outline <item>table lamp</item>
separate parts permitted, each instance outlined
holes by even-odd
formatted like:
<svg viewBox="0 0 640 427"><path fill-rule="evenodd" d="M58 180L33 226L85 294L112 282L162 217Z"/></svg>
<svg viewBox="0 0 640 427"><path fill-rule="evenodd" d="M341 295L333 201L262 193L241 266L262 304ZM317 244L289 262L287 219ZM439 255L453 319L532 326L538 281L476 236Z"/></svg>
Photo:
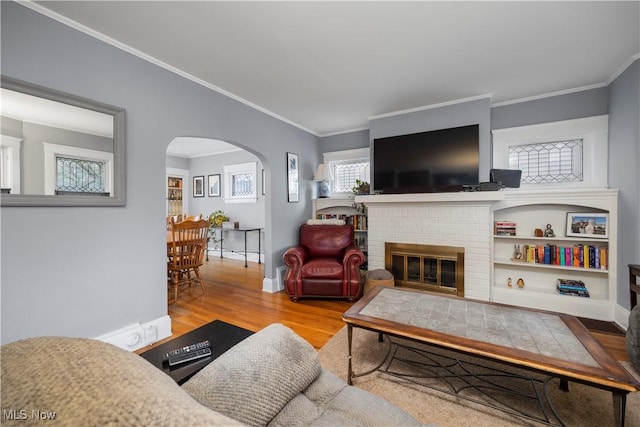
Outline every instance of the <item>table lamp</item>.
<svg viewBox="0 0 640 427"><path fill-rule="evenodd" d="M328 164L321 163L317 167L314 177L314 181L318 181L318 198L328 198L330 195L330 181L333 181L333 177L332 175L331 168Z"/></svg>

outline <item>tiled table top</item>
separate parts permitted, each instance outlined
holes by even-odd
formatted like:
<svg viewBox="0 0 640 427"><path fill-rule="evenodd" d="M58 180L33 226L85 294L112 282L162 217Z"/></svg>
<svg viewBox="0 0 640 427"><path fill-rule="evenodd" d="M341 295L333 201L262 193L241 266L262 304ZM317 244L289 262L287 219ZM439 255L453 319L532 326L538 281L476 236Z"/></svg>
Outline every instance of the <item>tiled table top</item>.
<svg viewBox="0 0 640 427"><path fill-rule="evenodd" d="M384 288L366 305L360 314L427 329L441 333L490 343L496 345L519 349L588 366L599 366L587 350L560 317L554 314L523 310L517 308L500 306L460 299L451 299L425 293L405 292L391 288Z"/></svg>

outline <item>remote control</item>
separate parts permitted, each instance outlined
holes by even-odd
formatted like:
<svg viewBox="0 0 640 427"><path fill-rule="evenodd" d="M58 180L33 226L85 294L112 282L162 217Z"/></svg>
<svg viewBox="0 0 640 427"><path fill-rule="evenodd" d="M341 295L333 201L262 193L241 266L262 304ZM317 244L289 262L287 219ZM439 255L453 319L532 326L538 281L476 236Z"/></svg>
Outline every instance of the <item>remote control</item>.
<svg viewBox="0 0 640 427"><path fill-rule="evenodd" d="M206 340L191 345L182 347L171 351L167 353L163 356L163 361L167 361L170 359L175 358L179 356L186 355L192 353L196 353L200 350L207 348L208 349L210 348L210 344L208 340Z"/></svg>
<svg viewBox="0 0 640 427"><path fill-rule="evenodd" d="M173 366L209 356L211 355L211 348L206 347L199 350L170 357L168 361L169 366Z"/></svg>

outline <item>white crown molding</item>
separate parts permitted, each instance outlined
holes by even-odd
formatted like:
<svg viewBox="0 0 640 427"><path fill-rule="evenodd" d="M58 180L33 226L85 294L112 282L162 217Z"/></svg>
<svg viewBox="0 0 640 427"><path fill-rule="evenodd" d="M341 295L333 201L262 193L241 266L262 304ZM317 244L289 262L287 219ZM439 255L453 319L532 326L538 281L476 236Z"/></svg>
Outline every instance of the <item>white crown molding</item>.
<svg viewBox="0 0 640 427"><path fill-rule="evenodd" d="M320 134L317 136L322 137L328 137L332 136L341 135L349 133L362 131L365 130L369 130L369 127L359 127L361 128L357 128L346 130L333 132L329 133Z"/></svg>
<svg viewBox="0 0 640 427"><path fill-rule="evenodd" d="M532 101L556 96L569 94L583 91L606 87L607 85L605 82L596 84L580 87L559 91L522 98L491 104L491 108L498 107L520 103Z"/></svg>
<svg viewBox="0 0 640 427"><path fill-rule="evenodd" d="M113 39L108 36L85 26L75 21L56 13L38 4L34 3L30 0L17 0L18 3L28 8L68 26L144 60L164 69L234 100L250 107L283 122L298 128L317 137L320 135L314 131L281 116L247 100L216 86L183 71L125 44Z"/></svg>
<svg viewBox="0 0 640 427"><path fill-rule="evenodd" d="M637 60L640 59L640 53L637 53L630 58L624 63L620 66L618 70L606 81L607 86L611 83L618 77L630 66Z"/></svg>
<svg viewBox="0 0 640 427"><path fill-rule="evenodd" d="M396 116L410 113L432 109L439 108L452 105L464 103L487 98L491 98L493 94L485 94L456 100L448 101L440 103L403 110L391 112L369 117L369 121L377 119Z"/></svg>
<svg viewBox="0 0 640 427"><path fill-rule="evenodd" d="M491 105L491 108L509 105L542 99L562 95L606 87L609 85L630 66L637 60L640 59L640 53L634 55L624 62L613 75L608 78L606 82L591 85L543 94L529 97L496 103Z"/></svg>

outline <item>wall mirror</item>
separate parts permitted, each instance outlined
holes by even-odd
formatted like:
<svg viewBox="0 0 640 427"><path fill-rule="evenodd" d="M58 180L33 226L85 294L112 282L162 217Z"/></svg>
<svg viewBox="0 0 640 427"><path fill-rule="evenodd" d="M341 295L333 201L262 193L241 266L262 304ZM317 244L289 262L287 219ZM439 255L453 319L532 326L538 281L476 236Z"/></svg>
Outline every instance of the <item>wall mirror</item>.
<svg viewBox="0 0 640 427"><path fill-rule="evenodd" d="M125 113L123 109L7 77L1 76L0 143L0 201L3 206L123 206L125 202Z"/></svg>

